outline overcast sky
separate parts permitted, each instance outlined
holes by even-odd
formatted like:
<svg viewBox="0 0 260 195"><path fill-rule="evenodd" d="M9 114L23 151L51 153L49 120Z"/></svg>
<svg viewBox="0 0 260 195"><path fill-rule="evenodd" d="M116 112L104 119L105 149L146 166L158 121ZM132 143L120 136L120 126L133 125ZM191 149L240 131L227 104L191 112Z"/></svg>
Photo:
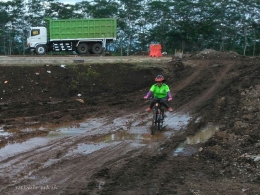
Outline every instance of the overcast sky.
<svg viewBox="0 0 260 195"><path fill-rule="evenodd" d="M78 2L81 2L83 0L59 0L60 2L70 4L74 4Z"/></svg>
<svg viewBox="0 0 260 195"><path fill-rule="evenodd" d="M72 4L74 4L78 2L81 2L83 0L57 0L63 3ZM0 0L0 2L6 2L9 0Z"/></svg>

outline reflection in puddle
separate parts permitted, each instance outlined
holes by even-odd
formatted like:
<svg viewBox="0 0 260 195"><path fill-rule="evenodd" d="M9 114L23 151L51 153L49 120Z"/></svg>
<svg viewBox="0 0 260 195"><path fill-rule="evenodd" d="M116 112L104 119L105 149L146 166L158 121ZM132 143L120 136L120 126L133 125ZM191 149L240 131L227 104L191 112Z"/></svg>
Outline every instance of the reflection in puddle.
<svg viewBox="0 0 260 195"><path fill-rule="evenodd" d="M0 136L5 137L12 135L11 134L11 133L6 132L2 130L0 130Z"/></svg>
<svg viewBox="0 0 260 195"><path fill-rule="evenodd" d="M57 138L67 136L75 136L83 134L90 132L92 132L94 129L98 131L99 130L98 128L104 124L104 120L99 118L100 119L93 119L86 122L83 122L79 124L71 125L68 127L59 128L55 131L51 131L48 136L49 137L55 137Z"/></svg>
<svg viewBox="0 0 260 195"><path fill-rule="evenodd" d="M10 135L12 134L8 132L6 132L4 131L3 127L0 127L0 137L6 137Z"/></svg>
<svg viewBox="0 0 260 195"><path fill-rule="evenodd" d="M180 130L180 129L185 127L188 123L191 118L189 115L185 114L174 114L166 117L165 122L165 123L167 126L167 128L175 129L176 130ZM167 113L165 114L167 115Z"/></svg>
<svg viewBox="0 0 260 195"><path fill-rule="evenodd" d="M131 145L139 147L151 143L163 140L167 136L162 133L158 133L154 135L152 135L149 133L144 134L143 132L142 134L128 133L130 132L126 130L100 137L95 140L94 143L82 143L77 145L76 148L72 148L68 153L66 156L70 156L74 154L89 154L93 152L101 149L105 147L110 147L114 145L122 143L124 141L130 141Z"/></svg>
<svg viewBox="0 0 260 195"><path fill-rule="evenodd" d="M194 145L199 143L203 143L205 142L215 134L219 129L218 127L214 126L208 126L208 127L197 133L193 136L188 136L185 142L181 143L178 147L174 152L174 156L181 155L179 154L186 155L190 155L198 151L197 150L195 147L193 147L189 145Z"/></svg>
<svg viewBox="0 0 260 195"><path fill-rule="evenodd" d="M80 143L82 144L78 144L76 148L72 148L65 156L70 156L74 154L82 154L84 155L92 153L103 148L108 146L112 146L113 145L110 143L102 143L98 144L94 143L84 144L86 143ZM116 142L112 144L118 144Z"/></svg>
<svg viewBox="0 0 260 195"><path fill-rule="evenodd" d="M32 138L25 142L21 143L19 143L9 144L4 147L0 149L0 160L7 158L16 154L30 150L33 147L41 146L47 143L50 140L48 140L44 138Z"/></svg>
<svg viewBox="0 0 260 195"><path fill-rule="evenodd" d="M126 140L136 141L140 142L144 144L151 142L159 141L164 139L165 137L166 136L161 133L160 133L153 135L146 133L148 134L138 134L130 133L126 131L123 131L116 133L105 136L100 138L95 141L97 143L106 142L106 143L110 142L121 141L128 141Z"/></svg>
<svg viewBox="0 0 260 195"><path fill-rule="evenodd" d="M215 134L219 129L219 128L214 126L210 126L197 133L193 136L191 136L187 137L187 144L192 144L190 145L194 144L203 143L205 142Z"/></svg>

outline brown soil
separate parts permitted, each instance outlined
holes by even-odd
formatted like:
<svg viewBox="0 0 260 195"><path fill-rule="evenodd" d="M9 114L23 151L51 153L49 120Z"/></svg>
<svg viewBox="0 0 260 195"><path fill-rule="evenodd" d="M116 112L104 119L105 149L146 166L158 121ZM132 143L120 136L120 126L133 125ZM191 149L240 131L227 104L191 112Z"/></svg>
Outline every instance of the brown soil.
<svg viewBox="0 0 260 195"><path fill-rule="evenodd" d="M130 194L193 195L233 195L242 194L253 195L260 194L259 184L260 180L260 143L259 124L260 68L259 57L246 57L230 52L212 52L187 56L180 60L174 59L168 63L150 64L124 64L120 63L69 65L65 68L58 65L30 66L1 66L0 85L0 118L2 129L7 132L13 132L12 136L0 137L2 150L8 144L21 143L33 137L45 136L52 130L51 125L76 125L88 119L103 118L109 120L98 128L111 130L96 133L97 129L90 133L74 137L68 136L34 149L13 155L2 160L0 168L1 194L53 194L87 194L126 195ZM150 123L144 121L151 116L143 111L149 103L142 99L152 84L156 74L164 74L174 96L174 100L170 103L174 109L174 113L168 113L169 118L175 113L188 113L193 117L187 126L176 132L171 137L135 148L130 141L123 141L114 145L110 145L87 155L78 155L66 157L68 151L80 143L90 143L114 132L110 126L112 121L123 116L129 121L117 128L117 132L129 130L137 120L136 130L144 128L149 131ZM208 125L218 126L219 130L208 141L189 147L194 151L187 154L173 155L177 147L186 140L187 136L193 135ZM45 166L50 160L56 161L49 166ZM176 131L167 127L167 132ZM27 128L32 130L23 131Z"/></svg>

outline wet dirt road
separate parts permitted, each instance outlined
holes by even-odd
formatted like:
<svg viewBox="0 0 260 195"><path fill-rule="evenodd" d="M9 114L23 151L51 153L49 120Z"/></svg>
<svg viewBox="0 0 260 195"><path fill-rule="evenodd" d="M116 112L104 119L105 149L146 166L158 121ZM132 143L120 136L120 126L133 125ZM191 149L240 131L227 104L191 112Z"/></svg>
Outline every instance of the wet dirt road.
<svg viewBox="0 0 260 195"><path fill-rule="evenodd" d="M108 164L121 162L113 162L120 157L129 153L130 156L134 156L147 147L158 147L158 143L179 132L183 129L190 119L188 115L173 113L167 113L164 129L155 135L150 135L150 126L152 113L142 113L137 115L133 114L112 119L104 118L90 118L83 122L78 124L73 124L68 127L57 127L46 136L33 138L21 143L9 144L0 150L0 172L2 180L1 194L58 194L68 194L71 188L80 190L80 186L84 186L87 180L101 164L108 163ZM49 127L38 127L43 130ZM27 127L26 131L31 131ZM102 185L102 180L99 184Z"/></svg>

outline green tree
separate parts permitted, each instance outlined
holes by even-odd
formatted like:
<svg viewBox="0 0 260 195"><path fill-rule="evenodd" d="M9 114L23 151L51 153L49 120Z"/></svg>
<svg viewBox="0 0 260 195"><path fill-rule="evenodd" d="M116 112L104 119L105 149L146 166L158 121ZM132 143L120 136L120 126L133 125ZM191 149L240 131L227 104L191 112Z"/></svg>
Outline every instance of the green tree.
<svg viewBox="0 0 260 195"><path fill-rule="evenodd" d="M70 19L74 18L75 5L65 4L58 2L56 2L52 0L48 0L49 4L48 4L49 6L45 9L45 13L43 13L43 14L44 17L48 17L54 19Z"/></svg>
<svg viewBox="0 0 260 195"><path fill-rule="evenodd" d="M8 12L6 10L7 3L1 2L0 3L0 19L1 17L0 24L0 36L1 44L2 42L0 49L1 47L0 52L1 54L5 54L6 56L7 52L6 43L7 43L6 38L7 40L7 32L6 34L7 30L6 31L7 27L8 26L6 26L10 20Z"/></svg>
<svg viewBox="0 0 260 195"><path fill-rule="evenodd" d="M24 23L25 7L24 0L12 0L14 1L10 1L6 2L5 7L6 13L8 13L8 21L5 25L5 29L4 27L5 32L5 36L4 45L5 45L7 49L6 50L8 55L25 53L24 52L24 38L23 40L24 34Z"/></svg>
<svg viewBox="0 0 260 195"><path fill-rule="evenodd" d="M171 43L167 42L170 40L169 37L173 32L175 28L175 21L173 17L172 11L174 7L173 6L174 4L170 1L166 0L168 1L162 2L164 1L149 1L148 3L148 7L147 14L145 14L149 17L147 19L150 24L151 28L149 29L148 42L151 43L159 43L161 44L164 51L169 51L169 47L171 47Z"/></svg>
<svg viewBox="0 0 260 195"><path fill-rule="evenodd" d="M116 17L118 8L119 6L117 2L116 1L108 0L96 0L92 2L92 3L89 7L89 12L91 13L91 17L94 18L111 18Z"/></svg>
<svg viewBox="0 0 260 195"><path fill-rule="evenodd" d="M121 42L122 42L121 46L124 46L124 50L122 47L120 50L125 51L126 55L130 55L130 53L134 52L135 44L134 44L137 39L137 33L138 29L136 28L136 24L140 21L142 9L142 1L136 0L129 1L127 0L121 0L119 1L118 18L118 27L120 31L121 37Z"/></svg>

